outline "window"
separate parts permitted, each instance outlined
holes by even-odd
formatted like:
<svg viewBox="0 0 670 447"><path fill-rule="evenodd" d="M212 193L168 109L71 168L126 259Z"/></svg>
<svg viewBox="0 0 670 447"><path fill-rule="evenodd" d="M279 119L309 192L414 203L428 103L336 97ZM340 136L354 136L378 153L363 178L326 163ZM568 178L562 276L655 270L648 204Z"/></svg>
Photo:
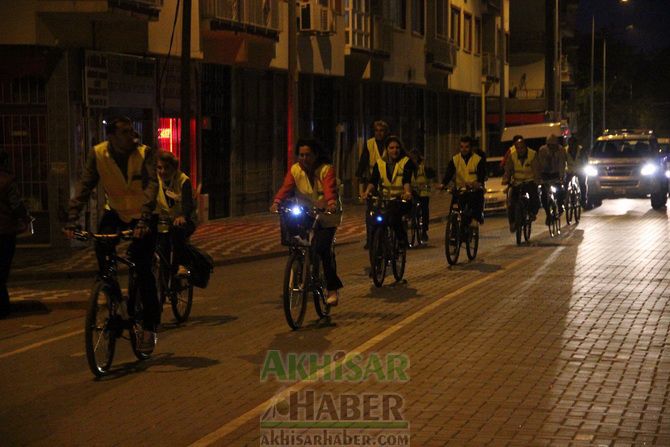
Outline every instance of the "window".
<svg viewBox="0 0 670 447"><path fill-rule="evenodd" d="M448 9L448 0L437 0L436 2L435 21L436 37L441 37L446 39L448 35L448 15L447 17Z"/></svg>
<svg viewBox="0 0 670 447"><path fill-rule="evenodd" d="M406 27L406 6L407 0L389 0L384 3L385 8L384 15L390 19L394 26L398 28L405 29Z"/></svg>
<svg viewBox="0 0 670 447"><path fill-rule="evenodd" d="M474 53L476 54L480 54L481 52L481 46L482 28L481 19L477 18L475 20L475 27L474 34L475 32L474 43Z"/></svg>
<svg viewBox="0 0 670 447"><path fill-rule="evenodd" d="M509 63L509 57L510 39L510 35L507 31L507 33L505 33L505 63Z"/></svg>
<svg viewBox="0 0 670 447"><path fill-rule="evenodd" d="M425 31L425 27L424 16L425 16L424 9L424 0L412 0L412 31L423 35Z"/></svg>
<svg viewBox="0 0 670 447"><path fill-rule="evenodd" d="M461 44L461 30L460 25L461 27L460 16L460 9L456 8L451 8L451 18L450 37L451 41L459 48Z"/></svg>
<svg viewBox="0 0 670 447"><path fill-rule="evenodd" d="M464 13L463 26L463 47L466 52L472 52L472 17L469 13Z"/></svg>

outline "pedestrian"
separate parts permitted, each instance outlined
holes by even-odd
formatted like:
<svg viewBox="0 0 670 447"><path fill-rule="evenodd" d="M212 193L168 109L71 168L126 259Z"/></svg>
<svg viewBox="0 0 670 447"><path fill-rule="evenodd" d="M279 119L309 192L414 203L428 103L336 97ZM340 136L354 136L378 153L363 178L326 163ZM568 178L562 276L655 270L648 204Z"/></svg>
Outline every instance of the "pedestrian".
<svg viewBox="0 0 670 447"><path fill-rule="evenodd" d="M6 317L10 312L10 303L7 283L16 246L16 236L26 230L30 224L30 216L20 197L16 180L9 171L9 156L6 151L0 150L0 318Z"/></svg>

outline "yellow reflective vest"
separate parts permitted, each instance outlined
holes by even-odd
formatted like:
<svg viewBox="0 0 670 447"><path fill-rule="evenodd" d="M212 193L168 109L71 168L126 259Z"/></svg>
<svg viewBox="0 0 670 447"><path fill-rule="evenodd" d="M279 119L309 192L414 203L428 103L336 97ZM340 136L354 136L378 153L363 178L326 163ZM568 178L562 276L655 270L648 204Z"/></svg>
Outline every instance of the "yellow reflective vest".
<svg viewBox="0 0 670 447"><path fill-rule="evenodd" d="M514 166L513 183L516 184L529 182L534 180L533 162L537 152L531 149L527 149L527 155L523 162L520 161L517 151L512 152L510 156L513 162Z"/></svg>
<svg viewBox="0 0 670 447"><path fill-rule="evenodd" d="M109 143L106 141L94 147L97 171L100 177L100 181L106 194L106 208L117 212L122 221L127 223L134 219L141 219L141 209L146 200L143 189L142 180L142 168L148 147L141 145L131 153L128 159L127 172L126 178L109 152Z"/></svg>
<svg viewBox="0 0 670 447"><path fill-rule="evenodd" d="M429 197L430 195L429 184L425 172L425 163L421 162L418 166L413 176L412 181L412 186L415 191L417 191L420 197Z"/></svg>
<svg viewBox="0 0 670 447"><path fill-rule="evenodd" d="M581 158L582 145L578 145L574 159L571 155L569 146L566 146L565 148L567 167L567 172L573 173L577 171L578 166L577 165L577 161Z"/></svg>
<svg viewBox="0 0 670 447"><path fill-rule="evenodd" d="M471 183L477 181L477 166L481 159L481 158L478 154L472 153L467 164L460 153L453 157L453 161L456 169L456 188L464 188L467 183Z"/></svg>
<svg viewBox="0 0 670 447"><path fill-rule="evenodd" d="M168 215L173 219L182 215L182 187L186 181L190 180L188 176L181 171L177 171L170 182L170 186L168 188L161 178L158 178L159 186L157 197L157 210L160 215ZM174 201L173 206L169 206L166 196Z"/></svg>
<svg viewBox="0 0 670 447"><path fill-rule="evenodd" d="M310 182L308 174L301 168L299 163L294 163L291 168L291 173L295 181L296 187L295 193L297 198L314 206L316 201L324 199L324 192L323 185L327 172L334 167L329 164L323 164L317 168L314 174L314 185ZM338 191L337 206L337 211L332 214L319 214L319 222L322 227L327 228L336 227L341 223L342 217L342 205L341 198Z"/></svg>
<svg viewBox="0 0 670 447"><path fill-rule="evenodd" d="M398 197L404 192L403 183L403 174L405 166L410 158L406 156L396 162L394 168L391 179L388 177L387 170L387 162L383 159L379 159L377 162L379 172L382 183L382 191L384 196L391 197Z"/></svg>
<svg viewBox="0 0 670 447"><path fill-rule="evenodd" d="M369 170L370 174L371 174L378 160L382 158L385 158L386 154L386 150L384 149L380 157L375 138L368 139L366 144L369 155Z"/></svg>

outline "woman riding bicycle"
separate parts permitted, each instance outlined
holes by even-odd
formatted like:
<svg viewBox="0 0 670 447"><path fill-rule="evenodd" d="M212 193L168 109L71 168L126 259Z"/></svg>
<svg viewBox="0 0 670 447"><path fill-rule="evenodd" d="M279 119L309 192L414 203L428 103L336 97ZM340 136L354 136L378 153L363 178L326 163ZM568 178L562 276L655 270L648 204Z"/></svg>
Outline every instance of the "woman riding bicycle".
<svg viewBox="0 0 670 447"><path fill-rule="evenodd" d="M326 155L322 151L320 144L314 139L301 139L295 144L299 162L293 164L290 170L286 175L283 184L278 191L270 208L270 212L277 212L281 203L293 194L298 200L315 207L324 209L329 213L334 213L338 211L338 198L336 174ZM337 227L318 222L314 234L316 251L322 261L328 293L326 303L332 306L337 306L339 299L339 291L343 286L336 270L335 256L332 250L333 242Z"/></svg>
<svg viewBox="0 0 670 447"><path fill-rule="evenodd" d="M184 266L187 262L187 254L186 247L188 239L195 230L195 224L192 218L194 214L193 190L189 177L179 170L179 159L171 153L166 151L160 151L157 158L157 169L159 188L156 199L157 203L156 210L160 218L168 218L172 223L171 233L176 263L179 267L177 275L186 275L187 271Z"/></svg>
<svg viewBox="0 0 670 447"><path fill-rule="evenodd" d="M401 199L408 201L412 199L412 179L415 169L415 165L406 154L402 141L396 136L389 136L386 140L386 157L378 160L371 175L371 181L366 190L365 195L369 196L380 187L384 198L391 199ZM389 205L389 223L394 229L403 249L408 246L407 233L403 225L403 217L410 212L410 203L393 200Z"/></svg>
<svg viewBox="0 0 670 447"><path fill-rule="evenodd" d="M426 242L428 240L429 212L430 190L427 171L425 165L425 160L421 153L416 149L410 150L409 157L416 166L416 170L412 179L412 184L416 199L417 199L420 205L421 214L423 218L423 225L421 237L422 242Z"/></svg>

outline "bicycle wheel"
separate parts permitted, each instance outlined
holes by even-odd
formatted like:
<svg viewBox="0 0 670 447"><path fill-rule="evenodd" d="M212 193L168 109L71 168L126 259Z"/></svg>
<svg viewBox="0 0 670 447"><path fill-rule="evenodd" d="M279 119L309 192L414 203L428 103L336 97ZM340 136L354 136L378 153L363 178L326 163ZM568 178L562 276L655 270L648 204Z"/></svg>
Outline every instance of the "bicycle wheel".
<svg viewBox="0 0 670 447"><path fill-rule="evenodd" d="M403 247L400 246L400 242L394 231L391 231L392 237L392 242L391 247L393 247L392 260L392 269L393 275L396 281L399 281L403 279L406 264L406 260L407 250ZM418 240L420 241L420 236Z"/></svg>
<svg viewBox="0 0 670 447"><path fill-rule="evenodd" d="M530 217L531 216L526 216L523 228L523 233L525 242L528 242L530 238L532 229L532 221Z"/></svg>
<svg viewBox="0 0 670 447"><path fill-rule="evenodd" d="M306 309L306 296L307 294L306 285L309 272L303 254L298 252L292 252L288 260L285 271L283 296L284 312L288 325L294 330L298 329L302 324Z"/></svg>
<svg viewBox="0 0 670 447"><path fill-rule="evenodd" d="M371 248L371 272L373 281L376 287L382 287L386 273L386 262L385 243L386 245L385 236L385 227L378 227L374 229Z"/></svg>
<svg viewBox="0 0 670 447"><path fill-rule="evenodd" d="M312 275L314 282L311 289L315 308L317 314L321 319L330 315L331 306L326 303L326 296L325 292L326 288L326 283L324 273L321 264L320 259L317 258L313 264L312 270Z"/></svg>
<svg viewBox="0 0 670 447"><path fill-rule="evenodd" d="M576 196L574 214L574 218L575 224L578 224L580 220L581 216L581 200L579 195L579 191Z"/></svg>
<svg viewBox="0 0 670 447"><path fill-rule="evenodd" d="M450 213L447 222L445 232L445 255L449 264L453 265L457 263L459 255L461 242L460 227L460 215L457 213Z"/></svg>
<svg viewBox="0 0 670 447"><path fill-rule="evenodd" d="M479 239L479 228L473 228L471 227L467 229L466 246L466 253L469 260L474 260L476 256L478 251Z"/></svg>
<svg viewBox="0 0 670 447"><path fill-rule="evenodd" d="M414 248L421 244L419 224L419 211L416 206L414 206L409 225L410 245L411 248Z"/></svg>
<svg viewBox="0 0 670 447"><path fill-rule="evenodd" d="M143 312L143 307L140 289L136 284L136 280L131 280L129 286L129 296L133 296L135 298L128 300L128 305L134 307L133 317L130 319L131 327L129 327L129 337L132 351L138 360L146 360L150 358L151 354L150 352L143 352L138 350L138 345L136 328L142 328ZM130 290L131 286L134 290Z"/></svg>
<svg viewBox="0 0 670 447"><path fill-rule="evenodd" d="M172 290L170 294L170 298L173 314L178 323L183 323L188 319L192 307L193 297L193 284L191 283L190 274L185 277L174 277L173 279Z"/></svg>
<svg viewBox="0 0 670 447"><path fill-rule="evenodd" d="M97 282L91 292L85 322L85 345L87 361L90 369L95 376L100 377L104 375L109 371L114 357L117 334L118 317L114 308L114 294L108 284L101 282Z"/></svg>
<svg viewBox="0 0 670 447"><path fill-rule="evenodd" d="M522 241L522 235L524 228L524 210L520 200L516 204L514 217L515 219L515 231L516 241L517 245L520 245Z"/></svg>
<svg viewBox="0 0 670 447"><path fill-rule="evenodd" d="M569 192L568 195L568 202L566 205L566 225L570 225L575 212L574 205L575 207L575 200L573 192Z"/></svg>

